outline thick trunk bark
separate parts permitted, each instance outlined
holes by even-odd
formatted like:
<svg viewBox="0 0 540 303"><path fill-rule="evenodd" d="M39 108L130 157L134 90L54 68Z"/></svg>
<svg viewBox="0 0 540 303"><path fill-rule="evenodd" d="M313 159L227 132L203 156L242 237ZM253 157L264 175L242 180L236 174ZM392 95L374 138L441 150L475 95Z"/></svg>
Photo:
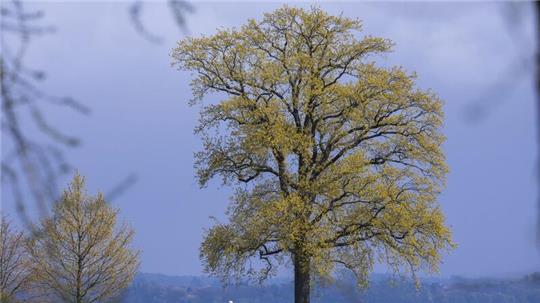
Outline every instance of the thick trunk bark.
<svg viewBox="0 0 540 303"><path fill-rule="evenodd" d="M309 257L302 253L296 252L294 255L294 273L295 295L295 303L310 303L310 262Z"/></svg>

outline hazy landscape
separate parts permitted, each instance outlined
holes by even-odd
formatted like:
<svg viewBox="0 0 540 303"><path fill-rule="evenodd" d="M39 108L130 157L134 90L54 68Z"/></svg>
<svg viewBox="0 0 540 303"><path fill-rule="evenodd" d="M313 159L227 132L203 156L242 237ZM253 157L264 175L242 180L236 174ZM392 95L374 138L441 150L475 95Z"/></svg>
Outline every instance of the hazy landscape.
<svg viewBox="0 0 540 303"><path fill-rule="evenodd" d="M352 283L339 280L332 286L318 287L311 302L320 303L356 303L369 302L392 303L398 302L409 303L464 303L468 302L481 303L533 303L540 302L540 272L522 277L511 279L502 279L486 278L471 279L456 277L445 279L427 279L422 281L421 287L417 289L413 283L397 279L392 280L388 275L372 275L372 284L368 289L360 291ZM233 285L223 288L218 280L199 276L168 276L160 274L149 274L141 273L135 279L133 284L128 289L122 302L129 303L200 303L204 302L215 303L227 302L231 300L236 303L268 303L281 302L286 303L294 301L292 281L284 278L271 280L263 286L251 285Z"/></svg>

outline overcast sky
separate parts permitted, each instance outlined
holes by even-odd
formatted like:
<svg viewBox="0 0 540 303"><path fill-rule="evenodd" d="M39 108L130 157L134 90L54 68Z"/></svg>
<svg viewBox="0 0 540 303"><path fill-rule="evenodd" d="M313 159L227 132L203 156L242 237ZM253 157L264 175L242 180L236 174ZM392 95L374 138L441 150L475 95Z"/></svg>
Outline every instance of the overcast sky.
<svg viewBox="0 0 540 303"><path fill-rule="evenodd" d="M177 41L185 36L175 25L167 4L145 3L141 17L148 30L164 38L162 45L150 43L138 35L129 19L129 4L119 2L75 3L58 1L51 3L32 3L27 6L44 9L46 23L55 25L57 32L40 38L33 43L26 64L45 70L49 76L41 88L52 93L71 96L92 108L92 114L85 118L62 109L46 112L57 125L83 139L83 146L67 153L70 162L87 178L91 191L106 190L130 173L138 174L138 183L113 203L121 209L121 217L136 229L135 246L142 249L142 271L180 275L201 275L198 249L205 228L211 227L210 215L222 218L230 190L215 182L200 190L194 177L193 154L201 145L193 130L198 118L199 107L188 107L190 74L171 69L169 53ZM445 101L445 133L448 139L444 147L450 168L447 187L439 199L459 247L444 259L441 274L473 276L521 274L540 269L540 255L535 249L534 240L536 187L534 166L536 149L534 95L530 65L522 63L532 56L534 43L532 10L525 3L514 6L497 3L325 3L319 5L328 12L363 19L365 33L392 39L396 44L395 51L379 61L389 65L400 65L419 74L418 84L422 88L433 88ZM242 25L248 18L258 18L283 4L225 3L194 3L195 13L187 16L188 35L212 34L216 28ZM4 194L3 207L8 213L14 209ZM296 6L310 6L304 3L292 3Z"/></svg>

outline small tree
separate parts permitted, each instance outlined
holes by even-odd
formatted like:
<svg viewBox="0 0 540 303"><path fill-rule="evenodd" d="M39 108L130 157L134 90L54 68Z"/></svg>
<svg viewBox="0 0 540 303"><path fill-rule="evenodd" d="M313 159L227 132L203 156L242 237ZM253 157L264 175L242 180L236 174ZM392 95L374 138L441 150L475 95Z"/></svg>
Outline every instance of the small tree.
<svg viewBox="0 0 540 303"><path fill-rule="evenodd" d="M14 230L6 217L2 215L0 225L0 302L5 303L17 302L17 295L27 290L30 273L30 267L28 261L28 255L25 249L25 236L23 232Z"/></svg>
<svg viewBox="0 0 540 303"><path fill-rule="evenodd" d="M34 279L42 294L54 302L58 301L80 303L104 302L118 296L124 288L130 284L137 271L139 263L138 259L139 251L130 250L129 246L134 234L133 230L125 225L116 228L117 215L118 211L109 206L100 192L95 198L86 194L84 179L80 175L76 174L67 190L65 190L59 202L54 205L53 216L42 221L40 228L34 237L29 240L28 247L32 262L35 268Z"/></svg>
<svg viewBox="0 0 540 303"><path fill-rule="evenodd" d="M285 7L264 15L262 21L251 20L239 29L219 30L214 36L183 39L172 53L174 64L180 68L194 72L196 76L192 83L194 102L213 92L220 92L221 101L204 107L197 132L203 135L204 150L197 154L198 176L202 187L214 176L220 175L226 184L239 184L228 212L230 222L217 224L208 231L201 248L201 257L208 272L225 278L250 274L262 279L275 272L275 264L284 264L289 256L294 267L295 303L309 303L311 281L315 278L329 278L337 270L344 267L353 271L362 284L376 261L385 263L397 271L436 270L440 260L440 251L452 247L451 236L436 201L447 171L441 145L444 139L440 129L442 124L442 103L434 93L415 88L414 76L397 67L385 68L367 60L373 55L388 52L393 44L389 40L368 36L358 41L356 34L362 29L360 21L338 16L332 16L317 8L309 10Z"/></svg>

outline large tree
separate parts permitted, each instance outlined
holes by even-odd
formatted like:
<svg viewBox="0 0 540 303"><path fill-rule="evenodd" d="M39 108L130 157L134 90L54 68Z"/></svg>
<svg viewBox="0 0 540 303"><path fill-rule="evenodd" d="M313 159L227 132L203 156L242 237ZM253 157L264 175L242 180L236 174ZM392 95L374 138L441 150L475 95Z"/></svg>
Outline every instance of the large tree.
<svg viewBox="0 0 540 303"><path fill-rule="evenodd" d="M215 176L221 176L225 184L235 186L236 190L228 211L229 222L217 224L208 231L201 247L201 257L208 272L224 277L251 275L263 279L275 272L276 265L288 264L289 256L294 267L295 303L309 303L310 283L316 278L330 278L335 271L345 268L355 273L360 283L364 283L375 262L383 262L397 272L405 271L413 274L419 270L436 270L443 250L452 247L451 235L436 200L443 185L447 169L441 145L444 140L441 130L443 115L441 101L432 91L415 88L415 76L398 67L382 67L370 61L373 56L391 51L392 41L370 36L358 38L362 22L341 16L332 16L317 8L308 10L284 7L264 16L261 21L251 20L241 28L220 30L212 36L182 39L172 53L174 65L196 74L192 84L195 103L211 93L221 100L204 106L197 131L204 139L204 149L197 154L197 169L201 187Z"/></svg>
<svg viewBox="0 0 540 303"><path fill-rule="evenodd" d="M129 246L134 234L133 230L125 225L116 227L117 215L117 210L108 205L100 193L95 197L86 194L84 179L80 175L76 174L69 188L65 190L60 200L54 205L52 217L43 220L40 227L31 238L28 244L28 248L34 268L33 279L45 301L79 303L105 302L118 296L124 288L130 284L138 268L138 251L132 250Z"/></svg>

